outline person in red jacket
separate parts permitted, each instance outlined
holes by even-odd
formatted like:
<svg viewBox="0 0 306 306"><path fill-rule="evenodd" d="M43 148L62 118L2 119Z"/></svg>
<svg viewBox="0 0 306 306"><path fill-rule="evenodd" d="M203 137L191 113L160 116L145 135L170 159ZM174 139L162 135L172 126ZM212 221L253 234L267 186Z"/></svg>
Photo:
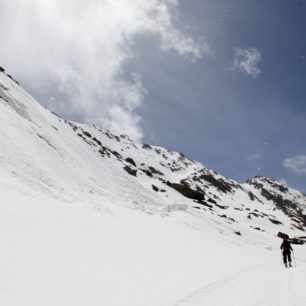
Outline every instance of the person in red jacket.
<svg viewBox="0 0 306 306"><path fill-rule="evenodd" d="M291 246L290 242L289 242L287 237L284 237L280 249L282 250L284 265L285 263L285 267L288 267L287 263L287 259L289 263L290 268L292 266L291 263L291 251L293 251L292 247Z"/></svg>

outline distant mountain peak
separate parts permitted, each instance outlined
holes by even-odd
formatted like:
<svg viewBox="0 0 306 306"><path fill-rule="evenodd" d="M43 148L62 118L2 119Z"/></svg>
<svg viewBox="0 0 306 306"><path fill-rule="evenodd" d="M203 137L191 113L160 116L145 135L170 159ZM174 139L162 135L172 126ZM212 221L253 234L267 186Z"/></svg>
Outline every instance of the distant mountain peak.
<svg viewBox="0 0 306 306"><path fill-rule="evenodd" d="M256 177L247 180L247 183L256 186L263 186L263 184L267 184L274 188L278 189L281 192L287 192L289 189L286 185L272 178L270 178L263 176L254 176Z"/></svg>

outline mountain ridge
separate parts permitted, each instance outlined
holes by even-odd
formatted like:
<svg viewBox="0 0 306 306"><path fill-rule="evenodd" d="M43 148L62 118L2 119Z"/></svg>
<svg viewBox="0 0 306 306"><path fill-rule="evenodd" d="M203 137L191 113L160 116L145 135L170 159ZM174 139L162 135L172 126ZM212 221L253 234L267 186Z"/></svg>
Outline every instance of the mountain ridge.
<svg viewBox="0 0 306 306"><path fill-rule="evenodd" d="M124 134L118 135L92 124L81 124L66 120L44 108L24 91L17 82L2 69L0 73L0 98L2 130L1 141L3 147L1 151L1 170L27 188L36 189L71 202L76 198L90 200L93 195L108 196L114 199L119 195L125 206L151 213L179 210L186 210L196 214L200 212L229 226L231 233L247 234L249 230L271 234L282 230L301 237L306 227L306 196L302 193L270 178L260 177L251 178L242 184L225 177L196 161L189 159L183 154L160 147L135 142ZM79 195L79 190L84 190L85 195Z"/></svg>

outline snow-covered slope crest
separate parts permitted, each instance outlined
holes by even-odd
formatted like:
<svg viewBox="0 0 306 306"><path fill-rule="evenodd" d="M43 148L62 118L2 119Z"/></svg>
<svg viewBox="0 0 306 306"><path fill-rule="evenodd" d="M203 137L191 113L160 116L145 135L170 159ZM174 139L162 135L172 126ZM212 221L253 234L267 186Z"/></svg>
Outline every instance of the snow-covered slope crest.
<svg viewBox="0 0 306 306"><path fill-rule="evenodd" d="M244 235L254 232L258 235L273 235L278 231L283 231L296 236L301 236L305 229L305 196L289 188L281 188L279 183L261 179L253 179L242 185L215 172L177 152L154 146L138 143L130 139L128 135L118 135L94 125L79 124L65 120L45 109L23 90L18 83L2 71L0 75L0 142L1 146L0 157L0 181L3 186L36 197L47 196L71 203L80 202L90 204L98 209L112 213L116 212L115 207L120 206L142 210L149 213L168 214L173 211L182 210L220 225L223 231ZM295 204L285 209L283 205L288 200ZM281 196L284 202L278 202Z"/></svg>

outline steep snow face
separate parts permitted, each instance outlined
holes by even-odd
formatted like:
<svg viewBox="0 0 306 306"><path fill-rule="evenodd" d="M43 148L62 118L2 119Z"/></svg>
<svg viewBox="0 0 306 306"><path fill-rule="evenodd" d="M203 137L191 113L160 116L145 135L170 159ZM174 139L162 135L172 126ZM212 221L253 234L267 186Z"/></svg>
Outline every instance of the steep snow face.
<svg viewBox="0 0 306 306"><path fill-rule="evenodd" d="M147 191L122 169L122 165L118 163L114 155L109 158L104 158L75 132L71 123L60 118L46 110L34 100L17 84L3 73L0 73L0 123L1 127L0 140L1 145L0 156L0 178L3 184L14 189L19 188L24 192L35 194L39 193L70 202L83 201L95 203L98 195L102 198L113 199L116 204L123 204L129 206L146 205L158 208L160 204L153 192Z"/></svg>
<svg viewBox="0 0 306 306"><path fill-rule="evenodd" d="M301 235L305 228L305 196L298 192L266 179L253 179L242 185L215 172L177 152L170 151L163 148L135 142L126 135L116 135L109 131L93 125L80 124L64 120L44 108L31 97L13 80L4 73L0 73L0 112L1 126L0 141L1 145L0 160L0 179L4 186L37 196L39 194L72 203L83 202L103 210L113 212L117 206L139 209L149 213L168 214L172 211L183 210L195 216L200 216L222 225L224 231L246 236L255 231L257 236L274 234L278 231L284 231L292 235ZM291 205L285 209L280 203L280 196L284 204L290 200Z"/></svg>

